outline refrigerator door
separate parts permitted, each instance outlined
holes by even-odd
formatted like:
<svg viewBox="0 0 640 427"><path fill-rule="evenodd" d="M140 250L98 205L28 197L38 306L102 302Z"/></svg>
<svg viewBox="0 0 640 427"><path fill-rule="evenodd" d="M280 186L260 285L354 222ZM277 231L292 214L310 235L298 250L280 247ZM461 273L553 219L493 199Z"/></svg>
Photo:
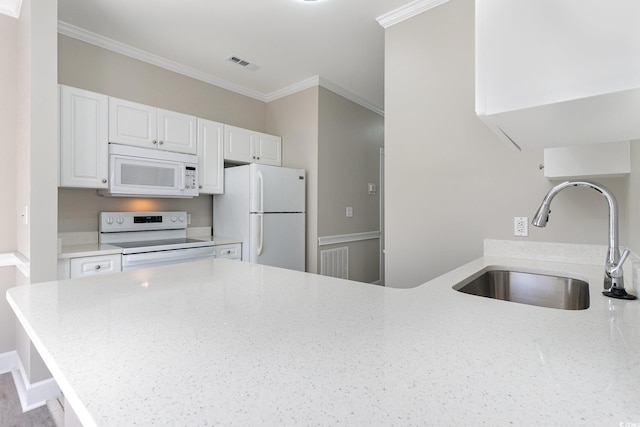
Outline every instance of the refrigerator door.
<svg viewBox="0 0 640 427"><path fill-rule="evenodd" d="M250 223L249 262L296 270L305 271L305 213L290 213L268 214L250 214Z"/></svg>
<svg viewBox="0 0 640 427"><path fill-rule="evenodd" d="M250 212L305 212L305 171L302 169L295 169L255 164L251 164L250 167Z"/></svg>

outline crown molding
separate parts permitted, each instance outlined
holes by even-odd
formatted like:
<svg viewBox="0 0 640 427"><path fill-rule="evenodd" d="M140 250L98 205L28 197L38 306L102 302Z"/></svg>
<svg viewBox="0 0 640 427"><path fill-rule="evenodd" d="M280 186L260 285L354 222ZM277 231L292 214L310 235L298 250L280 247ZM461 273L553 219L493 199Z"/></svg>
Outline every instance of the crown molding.
<svg viewBox="0 0 640 427"><path fill-rule="evenodd" d="M58 33L71 37L90 44L148 63L222 88L264 102L270 102L312 87L321 86L378 114L384 115L384 110L347 90L329 81L318 76L310 78L276 91L266 94L238 85L159 56L83 29L62 21L58 21Z"/></svg>
<svg viewBox="0 0 640 427"><path fill-rule="evenodd" d="M264 94L227 81L206 73L197 70L140 49L135 48L125 44L69 24L63 21L58 21L58 33L92 44L141 61L175 72L249 97L261 101L266 102L266 98Z"/></svg>
<svg viewBox="0 0 640 427"><path fill-rule="evenodd" d="M312 87L320 86L337 94L353 102L378 114L384 117L384 110L347 90L320 76L315 76L308 79L282 89L271 93L266 96L266 102L270 102Z"/></svg>
<svg viewBox="0 0 640 427"><path fill-rule="evenodd" d="M416 0L381 16L375 19L385 29L398 23L431 9L450 1L448 0Z"/></svg>
<svg viewBox="0 0 640 427"><path fill-rule="evenodd" d="M324 78L320 77L320 83L319 85L349 100L382 116L384 116L384 109L381 108L369 102L349 91L343 88Z"/></svg>
<svg viewBox="0 0 640 427"><path fill-rule="evenodd" d="M270 102L293 94L309 88L315 87L320 85L320 80L319 76L315 76L310 78L270 93L266 95L266 102Z"/></svg>

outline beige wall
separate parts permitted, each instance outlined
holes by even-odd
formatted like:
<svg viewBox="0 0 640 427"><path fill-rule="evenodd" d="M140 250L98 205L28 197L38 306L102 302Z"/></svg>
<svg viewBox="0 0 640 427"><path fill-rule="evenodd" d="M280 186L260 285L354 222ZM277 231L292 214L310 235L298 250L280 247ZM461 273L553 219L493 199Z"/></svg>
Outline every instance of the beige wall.
<svg viewBox="0 0 640 427"><path fill-rule="evenodd" d="M2 205L0 209L0 253L9 253L16 250L16 176L17 172L16 163L16 117L17 45L18 21L5 15L0 15L0 145L3 155L0 159L0 180L6 184L2 188ZM16 349L15 336L15 317L4 295L8 289L16 285L14 267L2 267L0 271L0 294L4 297L0 298L0 354Z"/></svg>
<svg viewBox="0 0 640 427"><path fill-rule="evenodd" d="M16 248L16 180L17 171L16 166L16 124L17 118L16 113L17 91L16 87L17 75L17 43L18 21L13 18L0 14L0 130L0 146L3 154L0 158L0 181L6 184L2 186L2 206L0 210L0 253L13 252Z"/></svg>
<svg viewBox="0 0 640 427"><path fill-rule="evenodd" d="M320 88L319 135L319 215L318 232L320 236L334 235L374 231L379 230L379 193L368 195L367 183L379 184L379 151L383 144L384 121L383 117L340 96L324 88ZM344 211L347 206L353 207L353 217L347 218Z"/></svg>
<svg viewBox="0 0 640 427"><path fill-rule="evenodd" d="M102 211L186 211L191 215L191 223L188 227L212 227L212 196L202 196L191 199L134 198L122 197L103 197L98 195L96 190L60 188L58 192L58 207L59 211L58 232L86 232L98 230L98 213Z"/></svg>
<svg viewBox="0 0 640 427"><path fill-rule="evenodd" d="M17 118L17 157L16 204L20 213L25 205L29 208L28 224L23 223L21 216L16 214L17 243L15 248L30 259L30 284L56 279L57 273L57 176L58 172L57 149L57 36L57 2L48 2L24 0L18 25L17 94L16 110ZM32 383L43 380L51 376L23 330L16 326L16 341L18 354L25 369L28 380Z"/></svg>
<svg viewBox="0 0 640 427"><path fill-rule="evenodd" d="M632 141L631 148L631 173L628 179L628 188L626 206L626 227L627 231L626 242L630 249L636 254L640 254L640 140ZM629 268L627 271L631 271Z"/></svg>
<svg viewBox="0 0 640 427"><path fill-rule="evenodd" d="M387 29L385 37L385 64L386 246L386 282L387 286L406 287L415 286L482 255L482 239L523 239L513 237L513 216L532 217L546 192L556 183L548 181L537 167L543 160L543 151L517 152L506 146L475 116L474 105L474 2L462 0L451 1ZM529 241L607 244L607 204L598 193L588 188L571 188L557 196L552 207L553 213L548 226L544 229L530 228ZM621 234L624 245L627 236L626 217L628 178L598 180L615 192L621 209Z"/></svg>
<svg viewBox="0 0 640 427"><path fill-rule="evenodd" d="M379 203L379 191L374 195L368 195L368 183L379 185L380 172L379 163L379 153L384 143L383 135L384 121L383 117L340 96L324 88L320 88L319 106L319 123L318 162L319 166L318 189L318 235L321 237L375 231L379 231L380 226ZM379 280L379 241L375 240L349 243L350 278L354 280L372 282ZM346 207L353 207L353 217L348 218L345 214ZM331 248L323 247L318 250Z"/></svg>
<svg viewBox="0 0 640 427"><path fill-rule="evenodd" d="M307 172L307 271L315 273L319 272L319 254L318 237L323 236L375 231L379 230L379 196L367 196L367 182L379 183L379 149L383 143L383 118L376 114L326 89L316 87L267 103L267 132L283 136L283 166L304 168ZM377 240L344 244L350 250L350 279L371 282L379 280L379 246ZM346 218L344 214L346 205L354 207L354 218Z"/></svg>
<svg viewBox="0 0 640 427"><path fill-rule="evenodd" d="M306 271L317 273L318 201L318 123L319 87L314 87L271 102L267 104L267 128L266 132L282 136L283 144L282 152L283 166L306 169L306 203L307 207L306 224L306 240L307 244L306 259Z"/></svg>

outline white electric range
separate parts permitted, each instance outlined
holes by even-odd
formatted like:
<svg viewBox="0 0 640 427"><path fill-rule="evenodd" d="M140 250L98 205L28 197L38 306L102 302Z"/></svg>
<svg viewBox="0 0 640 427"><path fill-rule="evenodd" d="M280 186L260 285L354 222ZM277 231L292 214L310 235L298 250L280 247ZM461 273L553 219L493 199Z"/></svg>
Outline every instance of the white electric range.
<svg viewBox="0 0 640 427"><path fill-rule="evenodd" d="M187 238L186 234L187 224L187 212L100 212L99 242L123 248L122 255L122 272L137 269L204 259L214 258L215 254L214 242Z"/></svg>

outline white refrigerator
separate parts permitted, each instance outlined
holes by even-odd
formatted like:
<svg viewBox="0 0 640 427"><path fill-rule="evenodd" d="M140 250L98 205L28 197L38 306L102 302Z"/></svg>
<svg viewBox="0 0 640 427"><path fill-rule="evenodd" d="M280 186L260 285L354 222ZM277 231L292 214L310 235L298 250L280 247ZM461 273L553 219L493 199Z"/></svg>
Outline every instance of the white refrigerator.
<svg viewBox="0 0 640 427"><path fill-rule="evenodd" d="M224 187L224 194L213 196L213 231L215 235L229 237L240 237L242 241L242 259L249 262L297 270L305 271L305 195L306 183L305 170L254 164L225 168Z"/></svg>

